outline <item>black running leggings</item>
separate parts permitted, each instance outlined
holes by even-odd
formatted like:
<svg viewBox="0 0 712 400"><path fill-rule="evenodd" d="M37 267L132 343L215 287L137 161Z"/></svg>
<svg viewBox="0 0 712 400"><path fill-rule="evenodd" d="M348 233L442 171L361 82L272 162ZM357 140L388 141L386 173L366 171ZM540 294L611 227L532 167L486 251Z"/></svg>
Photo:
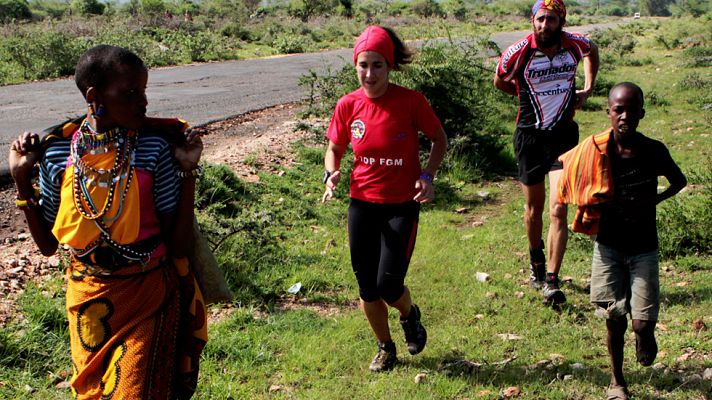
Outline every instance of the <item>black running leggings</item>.
<svg viewBox="0 0 712 400"><path fill-rule="evenodd" d="M415 244L420 206L416 201L394 204L380 204L351 199L348 214L348 228L352 266L358 282L361 300L372 302L381 299L390 304L398 300L404 293L404 280Z"/></svg>

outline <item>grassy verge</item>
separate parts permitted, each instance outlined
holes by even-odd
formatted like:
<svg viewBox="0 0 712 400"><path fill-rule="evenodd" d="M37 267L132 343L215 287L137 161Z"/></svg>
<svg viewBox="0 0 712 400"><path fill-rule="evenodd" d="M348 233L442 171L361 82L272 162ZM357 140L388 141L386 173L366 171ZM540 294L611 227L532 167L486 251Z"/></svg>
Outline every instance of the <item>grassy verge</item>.
<svg viewBox="0 0 712 400"><path fill-rule="evenodd" d="M561 275L571 278L563 287L570 301L558 311L541 306L539 294L526 287L526 242L522 226L522 201L515 182L508 180L475 183L443 177L438 183L439 201L423 208L417 245L407 280L415 300L421 307L431 340L422 354L411 358L404 350L395 312L390 318L399 349L401 363L389 374L371 375L366 368L377 349L364 317L353 305L358 293L350 268L346 232L347 185L340 186L336 202L319 205L322 146L296 145L300 163L283 174L262 174L260 184L245 184L221 166L211 166L201 185L198 202L201 222L208 232L237 297L231 308L212 310L222 316L211 325L210 340L203 357L197 399L498 399L507 388L517 387L522 399L600 399L609 380L604 321L594 318L587 292L592 243L585 237L572 236ZM624 59L651 60L630 66L614 60L600 72L601 83L629 80L639 83L647 94L647 114L639 129L666 144L693 184L690 189L659 209L661 241L673 232L696 229L691 223L710 216L708 197L712 174L709 170L709 97L710 66L694 64L686 49L666 49L658 37L683 28L693 33L710 29L689 20L685 26L645 24L637 32L637 43ZM712 384L699 378L705 369L712 367L712 255L708 246L679 256L670 255L661 262L662 305L657 337L660 349L657 368L642 368L635 363L633 334L627 334L625 366L630 388L638 399L708 399ZM67 333L63 315L60 277L44 286L27 290L19 304L25 320L0 329L0 398L69 398L68 390L55 388L69 369ZM577 116L583 137L606 128L605 97L599 95ZM288 287L300 281L303 289L296 295L287 294ZM489 273L491 280L479 283L475 272ZM413 379L421 372L427 377L418 384ZM603 45L603 55L615 53Z"/></svg>

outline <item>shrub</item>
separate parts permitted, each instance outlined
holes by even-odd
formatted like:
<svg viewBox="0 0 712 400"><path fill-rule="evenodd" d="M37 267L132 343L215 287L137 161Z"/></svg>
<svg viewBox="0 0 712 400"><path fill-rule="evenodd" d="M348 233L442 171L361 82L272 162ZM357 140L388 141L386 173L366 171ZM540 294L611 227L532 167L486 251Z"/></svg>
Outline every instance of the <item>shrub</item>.
<svg viewBox="0 0 712 400"><path fill-rule="evenodd" d="M669 6L672 2L672 0L642 0L642 7L646 10L648 15L655 16L670 16Z"/></svg>
<svg viewBox="0 0 712 400"><path fill-rule="evenodd" d="M531 15L532 2L528 0L503 0L489 3L488 5L496 15L500 16L509 15L514 15L529 19Z"/></svg>
<svg viewBox="0 0 712 400"><path fill-rule="evenodd" d="M214 19L217 18L226 18L238 22L243 22L247 20L250 14L250 11L242 1L238 0L207 0L200 2L200 11L201 13Z"/></svg>
<svg viewBox="0 0 712 400"><path fill-rule="evenodd" d="M300 77L299 85L307 88L308 92L307 107L302 117L314 116L323 117L330 117L339 98L356 89L359 85L356 75L352 66L348 65L337 71L326 70L325 75L319 75L315 70L310 70L308 74Z"/></svg>
<svg viewBox="0 0 712 400"><path fill-rule="evenodd" d="M272 46L276 49L281 53L289 54L294 53L302 53L307 49L308 43L307 39L302 36L298 35L290 34L279 35L272 43Z"/></svg>
<svg viewBox="0 0 712 400"><path fill-rule="evenodd" d="M613 16L624 16L629 15L629 10L620 6L616 5L611 5L598 9L597 14Z"/></svg>
<svg viewBox="0 0 712 400"><path fill-rule="evenodd" d="M662 203L658 213L658 233L660 244L660 253L662 257L668 258L699 254L704 256L712 254L712 205L712 158L708 157L702 170L689 174L688 179L693 187Z"/></svg>
<svg viewBox="0 0 712 400"><path fill-rule="evenodd" d="M142 15L147 16L153 18L158 18L162 16L164 11L166 7L163 0L140 0L140 11Z"/></svg>
<svg viewBox="0 0 712 400"><path fill-rule="evenodd" d="M8 38L0 42L0 57L6 62L18 65L21 69L24 78L28 80L38 79L55 78L66 75L72 74L80 54L88 48L88 42L79 38L75 38L64 32L46 32L38 29L25 32L13 37Z"/></svg>
<svg viewBox="0 0 712 400"><path fill-rule="evenodd" d="M371 9L374 13L379 14L383 13L385 11L386 14L390 16L395 16L408 15L411 10L410 8L410 4L404 1L397 0L387 5L387 9L383 10L375 6L372 6Z"/></svg>
<svg viewBox="0 0 712 400"><path fill-rule="evenodd" d="M615 82L605 76L599 75L596 80L594 84L593 93L591 93L595 96L602 96L607 99L611 88L617 83Z"/></svg>
<svg viewBox="0 0 712 400"><path fill-rule="evenodd" d="M421 17L429 17L442 16L443 12L440 7L439 3L434 0L416 0L412 2L410 7L414 14Z"/></svg>
<svg viewBox="0 0 712 400"><path fill-rule="evenodd" d="M105 9L105 5L96 0L72 0L70 8L75 12L80 15L84 16L89 15L102 15Z"/></svg>
<svg viewBox="0 0 712 400"><path fill-rule="evenodd" d="M287 10L289 15L299 19L305 22L309 20L313 16L325 14L332 14L335 10L338 2L331 0L327 1L319 0L290 0Z"/></svg>
<svg viewBox="0 0 712 400"><path fill-rule="evenodd" d="M664 96L653 90L649 90L645 96L646 98L646 104L662 107L670 105L670 101L665 98Z"/></svg>
<svg viewBox="0 0 712 400"><path fill-rule="evenodd" d="M650 65L654 62L652 58L650 57L639 58L627 57L623 57L617 62L621 65L626 66L633 66L637 67L646 65Z"/></svg>
<svg viewBox="0 0 712 400"><path fill-rule="evenodd" d="M442 4L442 8L447 15L456 19L459 21L464 21L467 16L468 10L465 4L464 0L445 0Z"/></svg>
<svg viewBox="0 0 712 400"><path fill-rule="evenodd" d="M683 52L686 61L685 65L688 67L708 67L712 66L712 47L708 46L704 46L695 46L686 48Z"/></svg>
<svg viewBox="0 0 712 400"><path fill-rule="evenodd" d="M670 6L670 11L672 15L677 17L689 15L695 17L699 17L707 13L712 12L712 6L708 0L678 0Z"/></svg>
<svg viewBox="0 0 712 400"><path fill-rule="evenodd" d="M712 89L712 78L708 78L701 76L698 72L693 72L683 77L679 82L680 88L688 90L693 90Z"/></svg>
<svg viewBox="0 0 712 400"><path fill-rule="evenodd" d="M353 16L353 5L354 1L352 0L339 0L339 3L338 14L345 17L350 18Z"/></svg>
<svg viewBox="0 0 712 400"><path fill-rule="evenodd" d="M592 34L592 40L601 48L606 52L614 54L621 58L626 55L633 52L636 46L637 41L633 35L629 33L625 33L620 29L608 29L610 30L596 31Z"/></svg>
<svg viewBox="0 0 712 400"><path fill-rule="evenodd" d="M39 20L49 18L58 19L65 15L69 12L69 3L58 0L34 0L30 5L30 9L34 17Z"/></svg>
<svg viewBox="0 0 712 400"><path fill-rule="evenodd" d="M245 27L233 22L231 22L226 24L220 29L220 33L222 36L233 37L241 40L248 41L252 40L251 32Z"/></svg>
<svg viewBox="0 0 712 400"><path fill-rule="evenodd" d="M30 19L32 17L32 13L30 12L29 3L25 0L0 0L0 22L5 23L14 20Z"/></svg>

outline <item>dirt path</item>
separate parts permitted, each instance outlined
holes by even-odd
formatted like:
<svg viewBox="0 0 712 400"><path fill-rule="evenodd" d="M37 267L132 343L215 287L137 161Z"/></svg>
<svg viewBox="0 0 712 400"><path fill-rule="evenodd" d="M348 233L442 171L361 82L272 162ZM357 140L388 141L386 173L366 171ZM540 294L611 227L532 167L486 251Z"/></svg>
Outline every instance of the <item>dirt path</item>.
<svg viewBox="0 0 712 400"><path fill-rule="evenodd" d="M207 125L208 134L203 138L205 147L202 159L207 162L229 165L241 179L252 182L260 180L256 173L263 171L278 173L271 167L278 165L289 167L294 161L289 145L296 140L312 135L295 129L298 119L299 106L292 104L286 104L242 115L236 118ZM59 269L61 258L65 256L62 252L48 258L41 255L28 233L23 214L14 206L15 190L11 185L0 188L0 294L0 326L7 324L15 315L15 301L30 280L39 285L62 272Z"/></svg>

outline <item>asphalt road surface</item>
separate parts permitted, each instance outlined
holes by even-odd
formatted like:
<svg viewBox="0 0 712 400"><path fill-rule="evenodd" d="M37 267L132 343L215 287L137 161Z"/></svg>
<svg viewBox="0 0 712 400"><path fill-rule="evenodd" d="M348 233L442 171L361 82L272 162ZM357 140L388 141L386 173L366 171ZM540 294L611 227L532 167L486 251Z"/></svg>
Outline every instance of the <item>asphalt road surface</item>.
<svg viewBox="0 0 712 400"><path fill-rule="evenodd" d="M304 89L298 86L299 77L305 74L311 69L322 70L328 67L336 69L351 61L352 49L342 49L315 53L301 54L259 59L230 61L157 69L150 71L147 95L149 101L148 114L153 116L180 117L196 125L202 125L272 106L296 101L305 97ZM7 150L11 141L24 131L39 132L68 118L84 113L87 107L72 78L52 81L38 82L0 87L0 176L7 175ZM528 33L528 31L497 33L490 38L502 49ZM584 33L597 29L609 28L620 23L609 23L570 28L569 30Z"/></svg>

